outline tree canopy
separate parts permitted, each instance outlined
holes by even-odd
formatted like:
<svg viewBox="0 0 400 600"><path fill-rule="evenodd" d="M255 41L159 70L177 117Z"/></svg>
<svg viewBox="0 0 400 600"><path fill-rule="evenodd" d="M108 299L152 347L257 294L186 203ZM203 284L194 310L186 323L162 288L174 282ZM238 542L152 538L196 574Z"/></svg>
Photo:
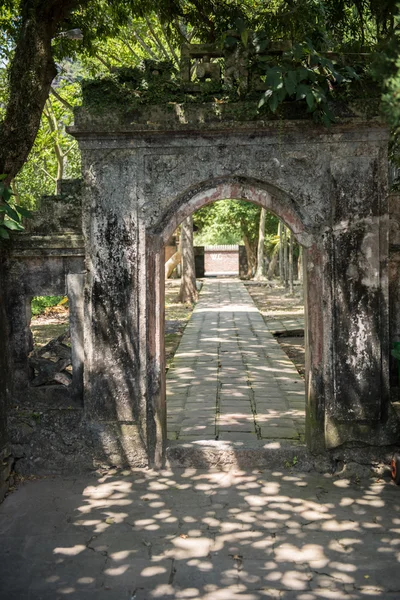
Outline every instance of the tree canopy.
<svg viewBox="0 0 400 600"><path fill-rule="evenodd" d="M393 131L392 158L396 160L400 110L399 8L396 0L233 0L114 0L1 0L0 12L0 173L6 173L9 183L20 173L30 154L31 167L25 167L25 182L19 177L22 195L42 172L49 192L62 169L71 177L79 173L79 157L65 133L65 127L72 119L71 107L80 101L79 83L82 78L107 74L117 67L138 65L143 58L169 60L176 69L179 61L179 46L183 41L210 42L226 45L239 43L259 54L270 40L291 40L291 48L265 69L265 76L269 89L260 99L260 106L266 104L274 112L287 97L305 98L307 109L321 115L322 119L329 123L329 93L336 83L348 80L357 81L367 95L382 94L382 109ZM347 58L340 69L336 59L344 54Z"/></svg>

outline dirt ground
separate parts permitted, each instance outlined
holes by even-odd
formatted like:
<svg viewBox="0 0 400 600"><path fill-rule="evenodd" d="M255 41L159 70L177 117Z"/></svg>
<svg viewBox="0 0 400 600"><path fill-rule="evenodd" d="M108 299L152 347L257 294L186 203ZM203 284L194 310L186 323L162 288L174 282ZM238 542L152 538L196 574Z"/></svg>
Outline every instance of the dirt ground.
<svg viewBox="0 0 400 600"><path fill-rule="evenodd" d="M40 348L46 344L51 340L63 334L68 329L69 323L69 309L63 306L56 306L54 307L48 307L42 315L34 316L31 321L31 329L34 341L34 345L35 349Z"/></svg>
<svg viewBox="0 0 400 600"><path fill-rule="evenodd" d="M165 343L166 363L168 367L177 349L185 327L189 319L193 309L191 304L182 304L175 301L178 293L180 284L179 280L166 281L165 300ZM31 325L35 349L42 347L52 339L57 337L64 333L68 327L69 323L69 309L63 306L47 307L43 314L32 318Z"/></svg>
<svg viewBox="0 0 400 600"><path fill-rule="evenodd" d="M189 320L193 310L194 306L190 304L182 304L175 301L179 291L180 280L167 280L165 287L165 349L166 367L168 369L176 351L186 325Z"/></svg>
<svg viewBox="0 0 400 600"><path fill-rule="evenodd" d="M304 334L303 336L291 337L277 337L278 341L290 360L293 362L299 374L305 379L305 357Z"/></svg>
<svg viewBox="0 0 400 600"><path fill-rule="evenodd" d="M258 284L251 282L246 287L258 309L261 313L266 323L278 320L285 322L286 319L293 317L299 317L304 314L303 291L300 286L296 286L294 296L289 295L286 289L277 283L273 282ZM304 331L296 330L296 335L290 335L289 331L282 330L276 337L282 348L295 365L298 372L304 379L305 367Z"/></svg>

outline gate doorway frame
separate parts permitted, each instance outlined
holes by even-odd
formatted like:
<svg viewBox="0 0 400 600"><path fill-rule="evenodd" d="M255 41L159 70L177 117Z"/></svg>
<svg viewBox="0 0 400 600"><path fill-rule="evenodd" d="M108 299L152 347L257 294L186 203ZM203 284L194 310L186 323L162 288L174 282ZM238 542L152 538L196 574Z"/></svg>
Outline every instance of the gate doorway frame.
<svg viewBox="0 0 400 600"><path fill-rule="evenodd" d="M165 291L164 248L173 233L183 220L204 206L220 200L245 200L265 208L285 222L303 248L304 264L305 343L306 365L305 371L306 445L313 452L317 453L325 449L323 411L314 388L312 363L321 352L316 333L324 323L323 304L315 302L315 298L323 298L318 288L321 277L315 277L319 253L318 244L313 235L307 232L297 211L293 200L280 189L266 182L251 180L245 177L227 176L205 182L175 199L172 210L160 220L154 228L147 233L147 247L154 250L148 253L147 271L148 307L149 322L148 333L149 364L148 397L151 401L148 414L148 447L155 449L150 459L152 463L159 466L163 464L167 443L167 414L165 360ZM317 341L316 353L310 348L309 339ZM310 263L312 272L311 285L307 273ZM314 258L311 264L307 259L308 254ZM311 302L312 310L308 310Z"/></svg>

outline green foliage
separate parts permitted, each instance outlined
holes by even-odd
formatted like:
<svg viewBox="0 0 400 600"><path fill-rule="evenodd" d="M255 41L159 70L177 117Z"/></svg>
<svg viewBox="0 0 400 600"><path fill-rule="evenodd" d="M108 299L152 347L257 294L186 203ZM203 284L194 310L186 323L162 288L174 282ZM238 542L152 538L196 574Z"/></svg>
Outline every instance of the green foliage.
<svg viewBox="0 0 400 600"><path fill-rule="evenodd" d="M260 212L260 207L250 202L239 200L222 200L205 206L192 215L196 231L195 236L195 245L210 244L233 244L242 243L245 236L251 246L255 248L258 240L258 232ZM266 221L266 240L269 244L269 235L274 236L277 230L278 218L271 213L267 212Z"/></svg>
<svg viewBox="0 0 400 600"><path fill-rule="evenodd" d="M15 201L15 196L9 186L4 183L7 175L0 175L0 239L4 240L10 238L9 231L21 231L24 229L22 222L23 217L29 218L31 215L30 211L25 208L18 205Z"/></svg>
<svg viewBox="0 0 400 600"><path fill-rule="evenodd" d="M40 315L44 313L46 308L51 307L57 306L61 303L65 303L65 296L40 296L36 297L33 297L31 303L31 309L32 315L36 316Z"/></svg>
<svg viewBox="0 0 400 600"><path fill-rule="evenodd" d="M303 44L297 44L291 49L283 53L281 57L276 58L274 66L270 66L270 57L263 55L257 63L258 69L262 68L262 60L266 59L264 70L267 89L264 93L259 103L260 108L267 101L271 111L276 113L277 107L286 100L305 100L309 111L317 119L328 125L335 119L329 105L329 99L336 86L349 83L360 78L355 69L349 66L343 66L316 51L310 39Z"/></svg>
<svg viewBox="0 0 400 600"><path fill-rule="evenodd" d="M44 114L36 140L28 160L12 184L17 205L33 209L41 195L54 193L58 177L78 177L80 172L80 157L76 142L66 134L66 128L73 120L72 107L80 103L80 80L90 77L103 77L101 83L86 84L85 93L94 107L107 99L112 106L143 104L164 102L168 111L168 102L205 101L216 99L221 101L244 100L235 90L227 90L210 82L205 85L202 93L192 97L181 92L174 77L179 67L179 46L183 41L220 43L232 47L239 43L249 53L252 71L260 74L269 89L252 97L260 104L260 110L279 114L283 103L289 102L312 114L314 118L328 125L333 119L330 101L335 98L350 100L358 94L364 99L377 93L372 88L368 77L371 72L383 93L383 110L392 128L391 159L400 165L399 153L400 94L400 54L397 0L245 0L154 0L129 0L81 2L76 0L66 21L60 24L52 45L59 73L52 87L65 102L52 96L45 109L55 118L56 128L50 126L48 117ZM0 119L4 114L8 93L8 74L21 24L22 7L31 3L5 0L0 15ZM290 41L293 47L282 54L264 55L271 41ZM373 52L374 60L372 68L354 54L342 65L341 54ZM83 40L79 42L69 39L61 33L78 27L83 32ZM165 69L162 74L151 75L158 68Z"/></svg>

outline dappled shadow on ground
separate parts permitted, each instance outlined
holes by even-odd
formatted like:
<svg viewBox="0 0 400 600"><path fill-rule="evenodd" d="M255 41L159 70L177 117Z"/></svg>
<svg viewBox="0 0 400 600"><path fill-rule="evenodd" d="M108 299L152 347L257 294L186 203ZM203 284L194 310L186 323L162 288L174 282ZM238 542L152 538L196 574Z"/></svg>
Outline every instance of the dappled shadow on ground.
<svg viewBox="0 0 400 600"><path fill-rule="evenodd" d="M291 440L297 443L303 442L305 427L305 393L304 384L280 347L266 327L258 310L240 281L215 279L205 282L199 301L184 334L167 376L167 419L168 439L183 442L205 440L221 440L254 442L261 439L274 440Z"/></svg>
<svg viewBox="0 0 400 600"><path fill-rule="evenodd" d="M0 569L0 598L10 600L102 599L122 600L183 599L222 600L271 598L304 600L378 598L383 600L400 597L399 561L400 557L400 491L390 483L379 480L356 482L318 475L305 475L283 469L270 472L260 470L200 471L192 468L160 471L113 471L77 480L42 480L25 484L0 507L0 528L2 539Z"/></svg>

